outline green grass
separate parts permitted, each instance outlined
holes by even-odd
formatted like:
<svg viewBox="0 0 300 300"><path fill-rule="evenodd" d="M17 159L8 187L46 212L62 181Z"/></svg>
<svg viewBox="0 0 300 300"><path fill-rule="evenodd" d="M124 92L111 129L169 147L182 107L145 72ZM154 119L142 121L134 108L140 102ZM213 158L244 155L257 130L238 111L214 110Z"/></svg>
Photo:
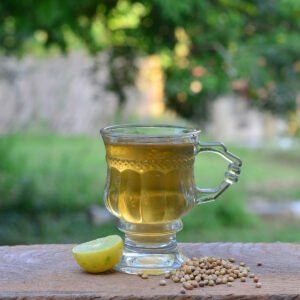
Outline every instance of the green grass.
<svg viewBox="0 0 300 300"><path fill-rule="evenodd" d="M14 163L21 180L27 182L34 184L35 191L39 197L35 201L39 201L42 206L63 208L72 210L99 201L104 185L105 175L105 154L103 145L101 140L93 139L86 137L71 137L39 136L34 137L28 136L13 136L8 139L10 146L10 158Z"/></svg>
<svg viewBox="0 0 300 300"><path fill-rule="evenodd" d="M101 139L81 136L73 137L66 137L50 135L13 135L0 138L0 244L43 243L66 243L86 241L102 235L118 232L114 223L96 226L89 223L86 211L91 204L101 204L106 175L105 152ZM267 221L247 213L246 203L255 195L267 198L271 201L300 199L300 186L294 183L300 178L300 169L297 164L300 160L299 148L288 151L275 151L271 149L262 149L254 150L236 147L229 147L231 151L241 157L244 163L239 183L227 190L217 201L195 207L184 219L184 229L178 236L180 241L294 241L300 241L299 223L273 220ZM195 170L197 183L202 187L211 187L217 185L222 179L227 166L222 159L211 154L202 154L197 158Z"/></svg>

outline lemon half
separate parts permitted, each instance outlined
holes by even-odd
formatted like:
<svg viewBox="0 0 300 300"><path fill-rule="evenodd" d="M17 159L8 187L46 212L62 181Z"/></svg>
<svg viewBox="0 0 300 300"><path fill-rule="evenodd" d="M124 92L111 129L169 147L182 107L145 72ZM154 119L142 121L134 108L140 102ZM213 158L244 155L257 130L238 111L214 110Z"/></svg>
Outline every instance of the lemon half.
<svg viewBox="0 0 300 300"><path fill-rule="evenodd" d="M87 272L92 273L98 273L106 271L111 269L120 262L122 256L123 246L123 242L120 236L116 235L112 235L105 237L94 240L75 246L72 250L73 255L76 261L80 266L83 269Z"/></svg>

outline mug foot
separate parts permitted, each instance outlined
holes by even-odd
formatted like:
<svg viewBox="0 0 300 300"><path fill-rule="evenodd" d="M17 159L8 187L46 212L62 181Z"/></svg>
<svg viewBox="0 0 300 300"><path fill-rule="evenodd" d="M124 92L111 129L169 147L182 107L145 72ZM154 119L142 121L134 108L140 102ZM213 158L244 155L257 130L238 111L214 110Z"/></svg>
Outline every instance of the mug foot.
<svg viewBox="0 0 300 300"><path fill-rule="evenodd" d="M122 260L115 268L116 270L130 274L137 274L141 272L151 275L157 275L166 273L179 268L187 258L181 254L178 248L176 238L176 232L182 229L182 224L181 219L167 224L133 224L121 221L118 228L125 233L125 240Z"/></svg>
<svg viewBox="0 0 300 300"><path fill-rule="evenodd" d="M158 252L150 253L148 251L144 251L135 252L125 248L123 254L122 261L114 268L119 271L130 274L137 274L141 272L150 275L158 275L166 273L179 268L182 264L187 258L179 252L179 250L168 253L156 253ZM145 250L144 248L139 250Z"/></svg>

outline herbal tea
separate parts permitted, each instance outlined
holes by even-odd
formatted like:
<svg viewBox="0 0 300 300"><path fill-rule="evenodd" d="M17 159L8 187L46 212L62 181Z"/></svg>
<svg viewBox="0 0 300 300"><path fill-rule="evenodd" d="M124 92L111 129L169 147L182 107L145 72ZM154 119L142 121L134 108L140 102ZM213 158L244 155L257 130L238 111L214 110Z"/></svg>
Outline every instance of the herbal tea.
<svg viewBox="0 0 300 300"><path fill-rule="evenodd" d="M217 142L203 143L199 141L200 130L191 128L169 125L117 125L103 128L100 131L105 145L108 170L104 197L107 208L120 220L118 229L125 233L125 238L122 261L114 268L125 273L136 274L142 271L148 274L157 275L180 268L185 259L178 249L176 239L176 233L182 229L181 217L198 204L214 200L232 184L237 181L242 161L228 151L224 145ZM196 186L194 178L194 163L196 154L208 152L220 155L228 162L228 170L225 174L225 178L217 187L204 189Z"/></svg>
<svg viewBox="0 0 300 300"><path fill-rule="evenodd" d="M109 171L107 186L106 204L109 210L119 218L131 223L154 224L171 222L180 218L190 207L194 200L194 171L193 167L194 159L194 144L187 143L177 144L115 144L106 144L107 160Z"/></svg>

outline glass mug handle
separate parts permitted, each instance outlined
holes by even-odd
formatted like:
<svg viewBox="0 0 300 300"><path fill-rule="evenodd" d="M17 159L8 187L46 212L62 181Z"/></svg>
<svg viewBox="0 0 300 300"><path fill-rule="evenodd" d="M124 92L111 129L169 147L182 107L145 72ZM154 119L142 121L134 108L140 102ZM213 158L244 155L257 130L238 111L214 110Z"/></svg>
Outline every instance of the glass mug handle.
<svg viewBox="0 0 300 300"><path fill-rule="evenodd" d="M238 181L238 176L240 173L240 169L242 165L242 161L239 158L228 151L224 144L217 142L202 142L204 143L199 142L196 146L196 154L204 152L208 152L215 153L219 155L227 161L229 161L228 170L225 174L225 178L217 187L213 188L202 188L196 187L197 195L196 200L198 204L211 201L215 199L226 190L229 186Z"/></svg>

